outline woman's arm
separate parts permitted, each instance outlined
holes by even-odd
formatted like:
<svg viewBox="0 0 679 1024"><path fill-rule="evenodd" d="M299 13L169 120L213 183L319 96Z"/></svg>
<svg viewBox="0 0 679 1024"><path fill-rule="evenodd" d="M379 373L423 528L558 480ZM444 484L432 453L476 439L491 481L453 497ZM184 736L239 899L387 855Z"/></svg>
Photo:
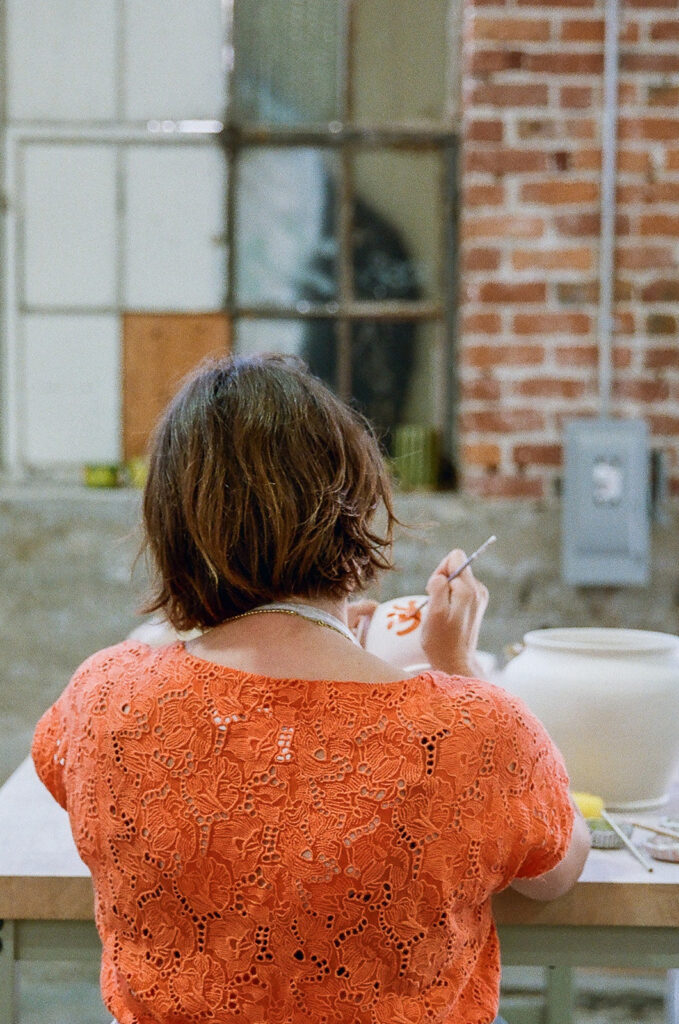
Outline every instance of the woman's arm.
<svg viewBox="0 0 679 1024"><path fill-rule="evenodd" d="M466 553L460 549L454 549L440 563L428 580L426 590L429 595L429 604L422 626L422 646L432 667L453 675L476 677L480 675L475 656L480 626L488 603L488 589L475 578L470 567L465 568L454 580L447 579L466 559Z"/></svg>
<svg viewBox="0 0 679 1024"><path fill-rule="evenodd" d="M517 878L511 883L511 887L521 894L534 900L547 901L560 897L569 891L575 884L580 876L591 847L591 842L589 830L579 811L575 807L575 819L570 844L564 857L554 868L539 876L532 878Z"/></svg>

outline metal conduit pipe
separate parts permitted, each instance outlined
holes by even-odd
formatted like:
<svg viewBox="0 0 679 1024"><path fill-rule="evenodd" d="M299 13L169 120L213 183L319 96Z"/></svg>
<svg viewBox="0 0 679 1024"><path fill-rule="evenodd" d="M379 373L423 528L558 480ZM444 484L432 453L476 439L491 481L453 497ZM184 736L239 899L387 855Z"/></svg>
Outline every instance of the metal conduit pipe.
<svg viewBox="0 0 679 1024"><path fill-rule="evenodd" d="M598 335L599 399L599 414L602 419L610 416L612 373L613 308L615 271L614 263L615 247L617 130L618 113L619 0L606 0L605 20L604 67L604 92L602 118L601 226L600 233Z"/></svg>

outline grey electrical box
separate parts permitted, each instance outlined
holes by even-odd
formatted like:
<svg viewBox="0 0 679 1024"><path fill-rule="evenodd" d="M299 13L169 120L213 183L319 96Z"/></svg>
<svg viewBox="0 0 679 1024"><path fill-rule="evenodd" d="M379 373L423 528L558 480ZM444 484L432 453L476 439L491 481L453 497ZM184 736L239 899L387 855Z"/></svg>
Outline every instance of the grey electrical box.
<svg viewBox="0 0 679 1024"><path fill-rule="evenodd" d="M648 428L642 420L575 419L566 424L563 489L562 558L563 576L567 583L577 585L639 585L648 582L650 537Z"/></svg>

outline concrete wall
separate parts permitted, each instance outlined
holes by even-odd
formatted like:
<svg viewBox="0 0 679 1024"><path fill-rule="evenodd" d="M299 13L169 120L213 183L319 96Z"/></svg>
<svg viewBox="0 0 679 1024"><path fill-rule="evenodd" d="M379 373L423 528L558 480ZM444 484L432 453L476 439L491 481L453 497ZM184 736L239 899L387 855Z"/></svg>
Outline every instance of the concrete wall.
<svg viewBox="0 0 679 1024"><path fill-rule="evenodd" d="M131 576L131 567L138 545L139 494L133 491L91 492L81 489L41 489L0 492L0 652L0 784L28 752L32 730L42 711L59 695L76 666L93 651L121 640L140 619L134 614L144 592L145 576L142 565ZM503 645L519 640L527 629L545 626L606 624L677 632L679 612L679 533L675 519L655 529L652 580L647 589L574 589L561 583L559 573L560 512L557 504L526 502L484 502L461 496L411 494L398 497L398 516L411 527L400 530L396 548L397 571L385 576L370 592L379 599L423 591L427 576L450 547L461 546L471 551L493 532L499 539L477 564L477 573L488 585L492 595L481 637L481 647L501 656Z"/></svg>

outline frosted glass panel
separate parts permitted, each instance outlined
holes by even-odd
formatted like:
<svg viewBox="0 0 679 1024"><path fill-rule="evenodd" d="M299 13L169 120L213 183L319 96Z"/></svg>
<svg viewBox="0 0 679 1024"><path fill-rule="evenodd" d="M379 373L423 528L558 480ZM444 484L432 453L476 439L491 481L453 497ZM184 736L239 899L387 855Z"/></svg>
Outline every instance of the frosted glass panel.
<svg viewBox="0 0 679 1024"><path fill-rule="evenodd" d="M119 323L115 316L82 316L34 315L25 317L23 323L25 347L25 459L32 466L45 466L61 463L116 462L120 457L119 434L120 375L119 364Z"/></svg>
<svg viewBox="0 0 679 1024"><path fill-rule="evenodd" d="M332 0L237 0L234 11L235 68L233 106L235 119L240 122L265 122L277 124L295 124L330 121L338 117L338 58L343 49L341 18L342 4Z"/></svg>
<svg viewBox="0 0 679 1024"><path fill-rule="evenodd" d="M317 151L301 148L278 150L261 148L244 152L239 162L236 207L237 301L242 304L261 302L291 304L299 300L324 301L334 298L336 290L335 202L327 164Z"/></svg>
<svg viewBox="0 0 679 1024"><path fill-rule="evenodd" d="M236 327L236 351L239 355L250 356L265 353L289 354L302 357L314 374L320 377L333 388L337 387L337 365L336 324L328 319L316 318L304 321L252 319L238 321Z"/></svg>
<svg viewBox="0 0 679 1024"><path fill-rule="evenodd" d="M357 155L354 166L354 185L358 201L354 216L354 290L357 297L365 299L412 299L438 296L440 291L443 212L441 199L443 170L440 157L427 153L382 150Z"/></svg>
<svg viewBox="0 0 679 1024"><path fill-rule="evenodd" d="M58 120L103 119L115 117L116 35L116 0L7 0L8 109L10 117Z"/></svg>
<svg viewBox="0 0 679 1024"><path fill-rule="evenodd" d="M225 212L226 206L226 163L223 153L216 145L188 146L158 144L127 147L125 153L127 188L125 223L125 270L124 303L129 310L212 311L223 308L226 288Z"/></svg>
<svg viewBox="0 0 679 1024"><path fill-rule="evenodd" d="M392 446L395 429L405 424L432 426L439 425L442 417L444 376L441 363L436 324L400 321L361 321L352 326L352 395L361 411L371 420L388 445Z"/></svg>
<svg viewBox="0 0 679 1024"><path fill-rule="evenodd" d="M415 120L433 120L441 122L444 116L447 79L447 19L449 0L380 0L354 0L354 115L357 121L372 123Z"/></svg>
<svg viewBox="0 0 679 1024"><path fill-rule="evenodd" d="M115 151L102 145L50 144L29 144L24 151L24 248L23 285L25 301L29 304L68 306L112 306L116 300L116 196Z"/></svg>
<svg viewBox="0 0 679 1024"><path fill-rule="evenodd" d="M226 76L222 66L222 53L225 40L221 0L124 0L125 28L126 72L124 85L125 101L125 116L130 119L163 119L224 118Z"/></svg>

